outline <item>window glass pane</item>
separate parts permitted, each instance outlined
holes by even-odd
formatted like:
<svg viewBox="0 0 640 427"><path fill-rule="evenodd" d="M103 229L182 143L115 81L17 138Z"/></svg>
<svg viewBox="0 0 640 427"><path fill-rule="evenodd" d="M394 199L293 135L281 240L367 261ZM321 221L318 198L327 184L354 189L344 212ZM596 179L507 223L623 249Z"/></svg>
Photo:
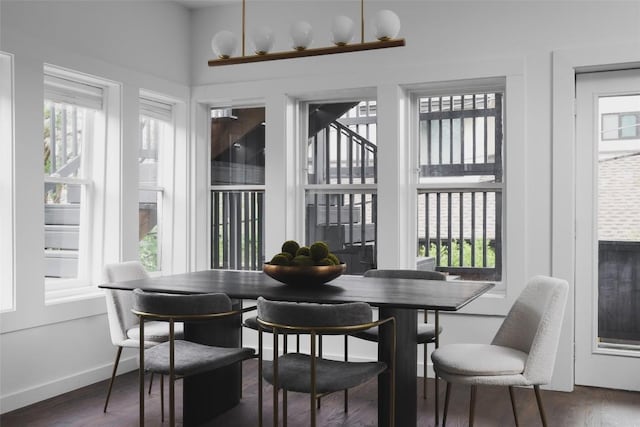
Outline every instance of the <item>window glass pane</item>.
<svg viewBox="0 0 640 427"><path fill-rule="evenodd" d="M607 114L602 116L602 139L618 139L618 114Z"/></svg>
<svg viewBox="0 0 640 427"><path fill-rule="evenodd" d="M419 123L419 144L420 182L431 183L436 177L459 177L468 182L489 181L502 181L502 93L477 93L476 94L432 97L422 97L418 99Z"/></svg>
<svg viewBox="0 0 640 427"><path fill-rule="evenodd" d="M161 251L160 240L159 214L162 201L162 191L139 191L139 259L147 271L156 271L160 270Z"/></svg>
<svg viewBox="0 0 640 427"><path fill-rule="evenodd" d="M264 259L264 229L263 225L264 211L264 191L260 190L252 191L223 191L211 190L212 238L211 263L212 268L244 270L261 270Z"/></svg>
<svg viewBox="0 0 640 427"><path fill-rule="evenodd" d="M93 111L79 107L45 101L44 108L44 173L49 175L63 177L81 177L81 158L83 147L89 131L89 116L93 115Z"/></svg>
<svg viewBox="0 0 640 427"><path fill-rule="evenodd" d="M621 138L633 138L638 136L638 115L634 114L622 114L620 118L620 127L621 125L620 133Z"/></svg>
<svg viewBox="0 0 640 427"><path fill-rule="evenodd" d="M161 141L166 137L170 127L168 123L149 117L141 116L140 121L140 140L138 156L139 172L139 186L157 186L159 182L158 180L159 166L159 149Z"/></svg>
<svg viewBox="0 0 640 427"><path fill-rule="evenodd" d="M377 104L375 100L355 101L309 104L308 113L309 138L307 144L307 180L310 185L305 193L306 239L305 244L309 245L317 241L325 241L333 253L346 263L346 274L361 274L367 270L376 267L377 232L376 228L377 202L375 190L341 190L341 185L377 184ZM313 185L335 185L335 190L313 190Z"/></svg>
<svg viewBox="0 0 640 427"><path fill-rule="evenodd" d="M307 178L309 184L336 184L377 183L376 105L375 101L355 101L341 103L309 104L309 138L307 148Z"/></svg>
<svg viewBox="0 0 640 427"><path fill-rule="evenodd" d="M441 191L430 193L422 192L418 194L418 257L432 257L439 269L452 275L462 277L466 280L500 280L499 261L500 249L496 246L501 244L499 225L496 216L496 207L501 199L501 192L485 191L459 190L455 191Z"/></svg>
<svg viewBox="0 0 640 427"><path fill-rule="evenodd" d="M493 188L485 190L476 188L483 184L503 182L503 93L492 92L426 97L419 97L418 102L419 125L418 130L420 173L419 183L430 183L430 190L418 190L418 264L435 265L438 270L466 280L501 280L502 260L502 190ZM444 186L441 190L436 189L438 185Z"/></svg>
<svg viewBox="0 0 640 427"><path fill-rule="evenodd" d="M615 132L617 141L606 141L604 131L598 145L597 172L597 210L595 217L597 218L598 260L598 311L597 318L598 346L603 347L640 345L640 324L637 320L639 295L638 291L640 264L640 138L638 134L638 119L640 108L640 94L636 93L622 96L603 96L598 98L598 111L602 118L603 130L608 117L616 117L621 128Z"/></svg>
<svg viewBox="0 0 640 427"><path fill-rule="evenodd" d="M352 192L347 193L337 192L333 193L306 191L306 244L310 245L316 241L324 241L328 244L330 249L341 261L346 263L346 274L361 274L369 269L376 268L377 222L377 194Z"/></svg>
<svg viewBox="0 0 640 427"><path fill-rule="evenodd" d="M81 185L50 183L45 183L44 187L45 233L45 276L49 278L78 278L78 261L79 255L81 226L80 228L82 194L83 190Z"/></svg>
<svg viewBox="0 0 640 427"><path fill-rule="evenodd" d="M212 109L211 114L211 185L241 184L248 185L264 185L265 135L265 107L256 108Z"/></svg>

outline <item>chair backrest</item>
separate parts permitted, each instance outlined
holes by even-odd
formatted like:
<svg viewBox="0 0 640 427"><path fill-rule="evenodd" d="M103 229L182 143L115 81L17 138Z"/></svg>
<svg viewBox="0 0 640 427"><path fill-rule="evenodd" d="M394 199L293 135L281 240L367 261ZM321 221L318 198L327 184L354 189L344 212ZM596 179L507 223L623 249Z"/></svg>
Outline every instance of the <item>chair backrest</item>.
<svg viewBox="0 0 640 427"><path fill-rule="evenodd" d="M529 282L514 304L495 336L492 344L509 347L525 352L528 356L523 374L531 384L545 384L551 381L568 293L568 283L564 280L543 276L534 276Z"/></svg>
<svg viewBox="0 0 640 427"><path fill-rule="evenodd" d="M188 295L151 292L146 292L140 289L133 290L133 309L137 311L152 315L165 316L174 316L179 319L182 316L192 316L213 314L230 312L232 308L232 304L230 299L226 294L220 293L194 294Z"/></svg>
<svg viewBox="0 0 640 427"><path fill-rule="evenodd" d="M434 280L446 280L446 275L440 272L429 270L394 269L372 269L364 272L364 277L391 278L411 279Z"/></svg>
<svg viewBox="0 0 640 427"><path fill-rule="evenodd" d="M275 324L313 329L355 326L372 322L372 308L366 303L362 302L335 304L302 303L271 301L259 297L257 301L257 314L259 320Z"/></svg>
<svg viewBox="0 0 640 427"><path fill-rule="evenodd" d="M133 295L131 291L106 289L105 292L111 339L113 344L117 346L121 345L127 338L127 330L138 324L138 318L131 313L133 302ZM105 265L103 273L105 283L109 283L140 279L149 277L146 271L139 261L129 261L128 262L118 263Z"/></svg>

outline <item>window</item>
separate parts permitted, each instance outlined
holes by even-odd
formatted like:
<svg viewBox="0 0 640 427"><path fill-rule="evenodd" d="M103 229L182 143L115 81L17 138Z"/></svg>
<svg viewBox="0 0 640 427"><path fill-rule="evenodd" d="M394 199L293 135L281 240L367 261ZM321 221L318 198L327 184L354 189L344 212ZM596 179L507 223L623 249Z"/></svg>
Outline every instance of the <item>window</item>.
<svg viewBox="0 0 640 427"><path fill-rule="evenodd" d="M427 262L430 256L435 263L436 269L466 280L502 280L502 197L504 185L503 164L503 93L496 91L479 93L455 93L442 96L417 96L419 165L418 200L418 256Z"/></svg>
<svg viewBox="0 0 640 427"><path fill-rule="evenodd" d="M361 274L368 269L377 268L377 203L376 188L377 180L376 101L356 101L349 102L313 103L308 104L308 138L305 149L306 176L305 195L306 238L305 245L318 241L325 241L333 252L346 264L348 274Z"/></svg>
<svg viewBox="0 0 640 427"><path fill-rule="evenodd" d="M264 257L265 125L265 107L253 108L215 108L211 110L211 185L210 189L211 197L211 269L261 270Z"/></svg>
<svg viewBox="0 0 640 427"><path fill-rule="evenodd" d="M79 75L46 66L44 82L45 89L43 151L44 191L45 275L48 284L60 289L66 283L88 283L91 275L91 244L93 225L93 197L95 190L93 177L97 147L103 147L105 135L103 104L103 88Z"/></svg>
<svg viewBox="0 0 640 427"><path fill-rule="evenodd" d="M4 201L0 205L0 312L14 309L14 285L13 264L14 250L13 245L14 241L13 204L13 148L14 141L13 128L13 63L11 55L0 52L0 121L2 125L0 129L0 179L0 200Z"/></svg>
<svg viewBox="0 0 640 427"><path fill-rule="evenodd" d="M601 119L601 140L607 140L634 139L640 139L640 112L621 112L619 113L612 113L602 114Z"/></svg>
<svg viewBox="0 0 640 427"><path fill-rule="evenodd" d="M139 202L139 244L138 248L139 258L146 270L152 272L162 270L162 219L164 190L163 181L163 154L173 139L173 109L171 104L148 98L143 96L140 100L140 133L138 155L138 170L139 182L138 186Z"/></svg>

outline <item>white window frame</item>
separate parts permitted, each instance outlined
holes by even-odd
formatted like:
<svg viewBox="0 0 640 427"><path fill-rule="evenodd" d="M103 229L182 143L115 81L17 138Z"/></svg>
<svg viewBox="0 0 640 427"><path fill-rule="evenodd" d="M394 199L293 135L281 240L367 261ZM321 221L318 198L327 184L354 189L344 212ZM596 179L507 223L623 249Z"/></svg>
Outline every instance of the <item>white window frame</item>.
<svg viewBox="0 0 640 427"><path fill-rule="evenodd" d="M227 103L221 104L211 103L206 106L207 117L208 141L206 153L207 165L206 169L207 175L207 220L208 224L207 231L207 248L206 252L207 256L207 261L206 268L215 268L211 265L213 256L212 250L213 246L212 235L212 191L244 191L263 192L266 197L266 184L212 184L211 155L211 110L261 108L265 108L265 127L266 125L266 116L268 113L266 102L252 101L244 103L240 102L231 105ZM266 261L271 257L267 251L264 255ZM267 178L266 174L267 162L265 158L265 182ZM262 229L265 230L264 221L264 214L261 219L263 223ZM265 157L267 156L267 147L265 142ZM266 198L264 201L266 207ZM267 140L266 134L264 139Z"/></svg>
<svg viewBox="0 0 640 427"><path fill-rule="evenodd" d="M306 206L306 198L307 192L314 192L320 194L350 194L354 193L378 195L378 176L375 183L333 184L308 184L308 154L306 148L308 140L309 105L317 103L333 103L353 101L378 101L375 92L376 91L366 90L354 90L352 96L347 97L343 95L337 96L327 93L327 97L304 97L298 98L298 140L295 145L297 164L295 168L298 172L297 182L301 184L298 187L298 202L296 208L296 218L299 218L296 229L296 240L302 243L306 238L307 217ZM379 248L379 236L375 244ZM378 108L376 108L376 121L378 116ZM378 168L380 164L378 159ZM377 266L377 258L375 261Z"/></svg>
<svg viewBox="0 0 640 427"><path fill-rule="evenodd" d="M14 276L14 247L15 235L13 203L14 199L13 171L14 165L14 82L13 55L0 51L0 76L4 76L0 80L0 120L3 124L0 128L0 141L4 141L0 145L0 198L3 202L0 207L0 312L16 310L15 298L16 294Z"/></svg>
<svg viewBox="0 0 640 427"><path fill-rule="evenodd" d="M426 88L412 91L410 95L410 110L411 114L412 138L413 165L416 172L413 176L412 180L415 186L416 208L415 212L417 213L417 199L422 191L449 190L461 190L473 188L475 190L485 190L489 192L500 192L502 196L502 222L503 226L502 235L502 261L501 280L493 282L495 286L492 291L504 292L505 286L505 265L504 258L506 252L504 242L506 242L505 230L506 208L507 203L506 190L507 181L506 166L506 117L506 82L502 79L488 79L484 81L466 83L462 82L455 85L447 84L433 84ZM500 182L494 182L460 183L452 182L434 183L420 182L419 121L419 99L425 97L450 96L465 95L475 93L499 93L503 95L502 105L503 117L503 138L502 145L503 171ZM417 227L416 223L415 233L416 237L414 247L418 248Z"/></svg>
<svg viewBox="0 0 640 427"><path fill-rule="evenodd" d="M152 276L158 276L172 273L176 261L175 234L175 223L178 219L175 205L178 165L176 158L179 151L178 144L182 137L180 133L181 120L180 115L184 109L184 102L172 96L147 89L139 89L139 107L138 122L143 115L166 122L171 127L159 144L157 185L139 185L138 169L136 174L137 191L156 191L161 197L158 208L158 222L159 226L158 241L159 254L158 259L158 271L148 272ZM135 151L137 159L141 135L139 135L138 144ZM139 192L135 199L139 204ZM139 255L139 251L136 247L136 255Z"/></svg>
<svg viewBox="0 0 640 427"><path fill-rule="evenodd" d="M138 179L138 202L139 200L139 193L142 191L155 193L158 201L157 210L157 224L158 228L157 245L158 249L157 258L157 270L148 272L152 275L158 275L162 274L163 268L164 238L165 200L165 184L170 177L166 176L169 172L166 164L168 159L172 157L166 155L168 150L173 150L175 145L175 132L174 101L170 100L166 97L142 90L140 93L139 103L140 107L139 117L140 121L143 117L162 122L169 127L168 132L158 142L157 179L155 185L141 185ZM143 136L139 135L138 143L140 144ZM138 165L138 173L141 172Z"/></svg>
<svg viewBox="0 0 640 427"><path fill-rule="evenodd" d="M84 186L84 193L81 206L79 255L78 260L79 265L77 278L45 280L45 304L56 304L87 296L91 296L98 292L96 286L102 282L102 267L104 259L120 251L120 238L106 240L106 235L113 235L120 230L119 201L120 177L107 176L109 170L120 170L120 143L121 107L120 103L122 89L121 85L103 78L48 64L44 64L44 76L54 76L53 81L70 81L73 88L74 83L102 88L101 108L94 117L92 142L83 148L82 166L85 170L81 178L67 178L45 175L44 182L54 182L70 184L80 184ZM73 98L54 100L73 102ZM119 149L106 150L109 145ZM43 102L49 98L43 95Z"/></svg>
<svg viewBox="0 0 640 427"><path fill-rule="evenodd" d="M408 122L411 145L409 149L412 171L410 180L412 189L413 205L412 234L416 237L412 239L413 248L418 248L417 199L420 191L456 187L449 184L420 183L419 162L419 98L426 97L479 93L499 92L503 94L503 174L501 183L477 183L472 186L492 191L500 189L502 193L502 264L501 281L492 282L495 286L484 298L500 298L500 307L507 307L513 295L507 297L509 277L508 248L515 244L516 237L512 230L514 221L509 215L517 210L509 208L510 203L515 203L513 191L517 188L519 179L514 179L512 174L520 160L515 158L515 153L520 153L520 150L511 150L507 141L509 132L517 122L517 114L512 115L514 123L509 123L508 116L509 106L515 104L507 102L507 96L511 97L509 89L511 83L509 77L495 77L446 82L435 82L427 84L417 85L408 88L409 108L409 116ZM518 99L520 94L516 89L512 98ZM487 307L479 307L477 303L474 308L484 311ZM514 266L513 271L519 270L519 266Z"/></svg>

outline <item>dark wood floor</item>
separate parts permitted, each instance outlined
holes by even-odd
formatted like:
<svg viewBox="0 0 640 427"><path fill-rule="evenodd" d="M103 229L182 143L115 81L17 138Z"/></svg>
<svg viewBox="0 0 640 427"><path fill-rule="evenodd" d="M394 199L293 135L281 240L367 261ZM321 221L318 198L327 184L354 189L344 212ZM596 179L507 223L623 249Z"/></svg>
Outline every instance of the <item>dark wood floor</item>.
<svg viewBox="0 0 640 427"><path fill-rule="evenodd" d="M121 427L138 426L137 373L132 372L118 376L107 414L102 412L107 385L106 380L83 388L0 416L1 427L54 426L77 427ZM542 391L548 419L551 426L640 426L640 393L577 386L573 393ZM373 381L350 392L350 410L346 415L342 409L342 394L333 395L325 398L318 413L318 426L375 426L377 422L377 384ZM256 427L257 423L256 361L252 360L244 363L243 399L238 406L216 419L212 426L236 427ZM514 424L507 388L498 387L479 387L477 397L476 426L510 426ZM467 426L469 387L453 386L447 426ZM516 389L515 393L521 426L540 426L540 422L532 389ZM308 395L289 393L289 426L308 426ZM420 398L418 405L418 420L420 426L434 426L433 393L433 381L429 379L429 394L426 402ZM147 397L146 410L147 426L160 426L159 384L154 384L151 395ZM265 426L271 426L271 389L265 386ZM178 402L177 414L181 414L181 406ZM444 396L444 382L439 392ZM181 393L176 401L181 402ZM417 386L422 387L421 378Z"/></svg>

